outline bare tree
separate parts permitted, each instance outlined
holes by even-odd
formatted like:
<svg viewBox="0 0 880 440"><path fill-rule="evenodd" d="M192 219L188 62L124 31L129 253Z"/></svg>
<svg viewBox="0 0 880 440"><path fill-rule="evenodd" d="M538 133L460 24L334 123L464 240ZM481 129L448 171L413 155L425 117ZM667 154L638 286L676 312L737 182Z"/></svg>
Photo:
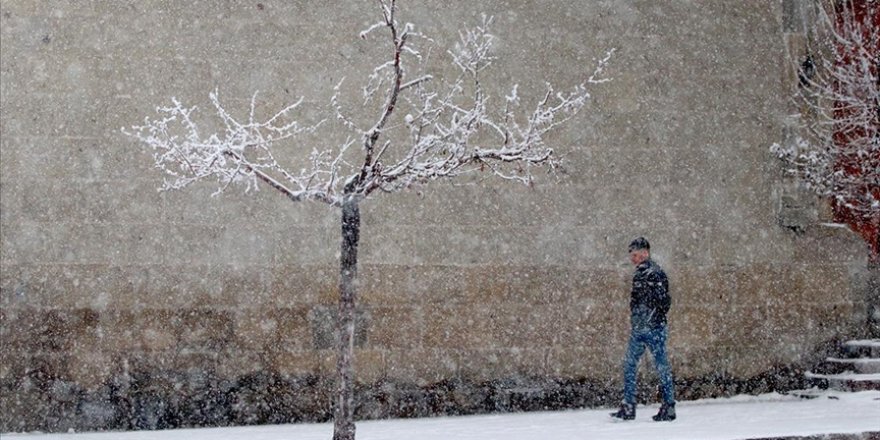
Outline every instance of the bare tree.
<svg viewBox="0 0 880 440"><path fill-rule="evenodd" d="M479 26L460 32L460 41L447 52L458 73L452 81L440 81L425 72L427 53L422 53L415 42L434 44L409 23L400 25L395 0L379 0L381 19L359 35L366 39L379 30L387 31L388 57L371 72L363 89L364 107L375 112L370 126L361 128L340 102L341 81L330 100L330 115L350 134L343 144L323 150L313 149L304 167L288 168L277 162L272 147L330 126L325 120L312 124L301 124L293 115L302 104L302 98L262 122L256 119L256 94L252 100L248 118L240 121L222 106L216 90L209 95L223 131L205 135L194 117L196 110L172 99L172 105L156 109L160 115L126 131L152 150L156 166L167 174L162 190L181 190L198 181L213 180L218 184L217 195L233 184L244 184L246 192L257 189L261 181L293 201L317 201L341 210L340 292L337 318L338 338L338 390L334 410L334 440L355 438L353 398L353 353L356 300L357 254L360 227L359 204L377 192L396 192L418 184L485 171L508 180L531 184L533 167L554 170L560 163L553 149L544 143L545 134L574 117L588 101L587 86L608 81L599 77L614 50L607 52L590 76L570 90L558 93L550 85L531 111L523 112L516 85L494 110L480 74L493 63L493 35L488 32L493 19L484 17ZM384 100L379 106L372 102L377 96Z"/></svg>
<svg viewBox="0 0 880 440"><path fill-rule="evenodd" d="M869 242L873 261L880 264L880 74L880 6L877 2L848 0L832 1L818 0L816 4L815 34L807 55L797 66L799 82L795 98L802 110L798 135L789 145L774 144L771 149L786 165L787 171L820 196L830 198L837 219L848 224Z"/></svg>

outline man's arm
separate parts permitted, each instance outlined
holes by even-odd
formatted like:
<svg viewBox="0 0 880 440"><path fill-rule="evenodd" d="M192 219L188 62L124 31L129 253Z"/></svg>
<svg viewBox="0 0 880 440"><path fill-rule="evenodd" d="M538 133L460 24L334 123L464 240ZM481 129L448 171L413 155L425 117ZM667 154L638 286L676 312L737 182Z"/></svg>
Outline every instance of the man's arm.
<svg viewBox="0 0 880 440"><path fill-rule="evenodd" d="M671 298L668 293L668 279L664 272L652 271L647 275L647 280L649 295L648 303L651 308L659 311L664 315L669 311L671 304Z"/></svg>

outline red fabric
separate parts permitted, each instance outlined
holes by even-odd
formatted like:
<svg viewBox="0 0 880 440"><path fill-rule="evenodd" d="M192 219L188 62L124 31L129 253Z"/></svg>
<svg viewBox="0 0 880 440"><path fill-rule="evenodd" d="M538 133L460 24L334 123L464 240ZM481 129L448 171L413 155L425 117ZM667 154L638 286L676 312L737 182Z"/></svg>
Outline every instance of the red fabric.
<svg viewBox="0 0 880 440"><path fill-rule="evenodd" d="M875 77L878 73L877 60L880 60L880 0L845 0L838 3L836 14L836 25L838 33L857 32L861 33L868 45L867 49L874 61L868 65ZM835 168L851 175L860 175L862 167L860 161L868 161L869 169L880 169L880 152L876 152L869 157L858 157L852 141L861 138L876 138L880 132L880 109L874 123L868 126L849 125L842 121L850 114L858 110L844 108L843 104L839 102L835 104L835 119L841 122L834 132L834 141L841 153ZM865 215L847 206L839 201L835 201L833 207L836 220L847 224L867 241L871 248L871 257L874 262L880 262L880 215ZM838 53L837 62L851 64L853 57L853 51L838 43ZM880 186L866 186L857 190L872 193L876 198L880 198ZM845 201L850 204L865 203L859 200L852 199ZM849 20L856 26L845 26Z"/></svg>

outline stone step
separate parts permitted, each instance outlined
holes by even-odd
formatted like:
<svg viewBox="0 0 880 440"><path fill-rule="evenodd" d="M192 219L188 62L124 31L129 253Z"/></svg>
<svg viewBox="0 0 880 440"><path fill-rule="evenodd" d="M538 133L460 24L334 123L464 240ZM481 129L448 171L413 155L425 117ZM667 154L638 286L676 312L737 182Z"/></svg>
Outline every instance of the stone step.
<svg viewBox="0 0 880 440"><path fill-rule="evenodd" d="M850 371L853 371L857 373L866 374L880 373L880 358L838 358L830 357L825 360L830 363L843 366Z"/></svg>
<svg viewBox="0 0 880 440"><path fill-rule="evenodd" d="M843 348L847 355L851 357L861 357L880 358L880 339L862 339L860 340L851 340L843 343Z"/></svg>
<svg viewBox="0 0 880 440"><path fill-rule="evenodd" d="M804 376L809 379L827 381L829 389L843 391L853 391L880 390L880 373L868 374L863 374L851 372L836 374L820 374L808 372Z"/></svg>

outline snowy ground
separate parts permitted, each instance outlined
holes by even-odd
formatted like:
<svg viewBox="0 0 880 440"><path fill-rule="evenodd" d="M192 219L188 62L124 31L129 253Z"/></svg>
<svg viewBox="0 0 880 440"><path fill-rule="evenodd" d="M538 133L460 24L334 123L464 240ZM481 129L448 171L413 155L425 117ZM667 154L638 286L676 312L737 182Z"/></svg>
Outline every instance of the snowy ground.
<svg viewBox="0 0 880 440"><path fill-rule="evenodd" d="M476 440L543 440L594 439L635 440L680 439L725 440L810 435L829 433L855 433L880 430L880 391L842 393L829 391L812 400L774 394L678 403L677 407L679 419L670 423L651 422L650 416L656 413L657 407L639 407L637 420L632 422L617 422L610 419L608 409L401 420L370 421L358 423L357 438L361 440L435 440L459 439ZM328 423L245 427L156 431L67 434L4 434L3 440L185 440L325 440L331 437L332 427Z"/></svg>

